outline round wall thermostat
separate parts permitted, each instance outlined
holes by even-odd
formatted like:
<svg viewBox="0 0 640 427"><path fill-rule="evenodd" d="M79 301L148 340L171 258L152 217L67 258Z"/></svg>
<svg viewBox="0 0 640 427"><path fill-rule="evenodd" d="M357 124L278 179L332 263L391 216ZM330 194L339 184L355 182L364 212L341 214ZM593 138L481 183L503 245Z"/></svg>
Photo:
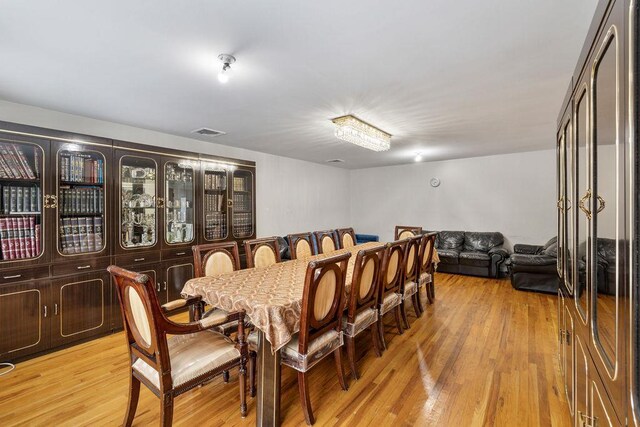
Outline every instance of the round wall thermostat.
<svg viewBox="0 0 640 427"><path fill-rule="evenodd" d="M431 186L434 187L438 187L440 185L441 181L437 178L433 177L435 178L431 178L430 183Z"/></svg>

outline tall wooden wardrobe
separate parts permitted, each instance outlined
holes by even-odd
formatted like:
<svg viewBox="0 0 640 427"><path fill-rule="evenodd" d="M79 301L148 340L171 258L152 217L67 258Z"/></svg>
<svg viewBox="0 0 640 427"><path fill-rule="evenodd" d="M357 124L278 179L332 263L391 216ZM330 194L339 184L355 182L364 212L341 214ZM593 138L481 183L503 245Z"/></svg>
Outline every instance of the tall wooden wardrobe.
<svg viewBox="0 0 640 427"><path fill-rule="evenodd" d="M559 254L557 266L561 284L558 296L559 358L571 415L576 426L599 426L638 425L640 421L640 389L638 287L638 131L638 28L639 8L637 0L601 0L583 47L558 119L557 141L558 199L557 205Z"/></svg>

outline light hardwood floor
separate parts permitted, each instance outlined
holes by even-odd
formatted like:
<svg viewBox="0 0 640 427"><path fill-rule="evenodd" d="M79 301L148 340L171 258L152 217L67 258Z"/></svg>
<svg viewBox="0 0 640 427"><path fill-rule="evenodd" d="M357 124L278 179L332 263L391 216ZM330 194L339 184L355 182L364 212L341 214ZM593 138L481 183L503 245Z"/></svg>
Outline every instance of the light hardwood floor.
<svg viewBox="0 0 640 427"><path fill-rule="evenodd" d="M508 281L437 274L436 301L421 318L410 317L412 327L401 336L396 335L392 316L385 320L389 348L381 358L376 358L373 351L359 351L361 380L351 381L349 392L342 391L335 376L333 358L328 358L311 372L311 399L318 425L370 426L405 425L434 426L564 426L570 423L556 352L556 297L549 295L514 291ZM9 375L0 377L0 426L79 426L120 425L127 400L127 356L123 333L120 333L18 364L17 369ZM253 399L249 398L249 414L244 420L240 418L236 371L232 373L231 384L225 384L219 379L176 398L174 425L255 425L255 407ZM293 371L283 368L281 409L283 426L305 425L298 398L297 379ZM143 387L134 426L158 425L159 400ZM356 342L361 349L370 346L369 334Z"/></svg>

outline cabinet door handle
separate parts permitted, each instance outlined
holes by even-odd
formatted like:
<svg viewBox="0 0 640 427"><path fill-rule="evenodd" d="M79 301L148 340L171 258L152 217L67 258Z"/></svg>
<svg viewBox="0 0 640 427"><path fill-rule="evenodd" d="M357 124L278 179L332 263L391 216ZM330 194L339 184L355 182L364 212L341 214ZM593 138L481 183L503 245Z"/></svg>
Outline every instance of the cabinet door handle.
<svg viewBox="0 0 640 427"><path fill-rule="evenodd" d="M48 315L48 310L46 304L44 307L44 317L45 319Z"/></svg>
<svg viewBox="0 0 640 427"><path fill-rule="evenodd" d="M165 290L167 290L167 285L166 280L164 283L163 281L164 288L163 286L163 290L167 291Z"/></svg>
<svg viewBox="0 0 640 427"><path fill-rule="evenodd" d="M3 276L3 279L14 279L22 277L22 275L21 274L17 274L15 275Z"/></svg>
<svg viewBox="0 0 640 427"><path fill-rule="evenodd" d="M86 265L84 266L78 266L77 268L78 270L82 270L91 268L91 265Z"/></svg>
<svg viewBox="0 0 640 427"><path fill-rule="evenodd" d="M144 256L143 258L138 258L134 259L134 262L140 262L145 260Z"/></svg>
<svg viewBox="0 0 640 427"><path fill-rule="evenodd" d="M578 207L579 207L581 211L585 214L588 219L590 220L592 219L592 215L590 210L585 206L586 201L591 197L591 190L587 190L587 191L584 196L580 199Z"/></svg>
<svg viewBox="0 0 640 427"><path fill-rule="evenodd" d="M57 317L58 313L58 304L56 303L54 303L54 315L56 315Z"/></svg>
<svg viewBox="0 0 640 427"><path fill-rule="evenodd" d="M160 292L160 285L159 281L156 285L157 291L158 292Z"/></svg>
<svg viewBox="0 0 640 427"><path fill-rule="evenodd" d="M179 256L184 255L187 253L185 252L177 252L176 255Z"/></svg>

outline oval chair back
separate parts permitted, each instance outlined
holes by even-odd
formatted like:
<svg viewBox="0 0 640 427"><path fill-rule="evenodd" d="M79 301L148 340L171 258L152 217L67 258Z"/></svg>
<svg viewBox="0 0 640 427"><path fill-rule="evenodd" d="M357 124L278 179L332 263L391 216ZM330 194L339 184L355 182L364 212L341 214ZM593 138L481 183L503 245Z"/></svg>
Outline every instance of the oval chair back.
<svg viewBox="0 0 640 427"><path fill-rule="evenodd" d="M318 253L323 254L329 254L335 251L339 248L339 244L336 238L336 233L332 230L324 230L322 231L316 231L313 233L316 239L317 244L318 248Z"/></svg>
<svg viewBox="0 0 640 427"><path fill-rule="evenodd" d="M376 308L379 296L380 274L383 255L385 250L384 246L362 250L357 253L353 269L352 281L347 304L347 322L353 323L358 313L367 308Z"/></svg>
<svg viewBox="0 0 640 427"><path fill-rule="evenodd" d="M422 239L422 235L419 235L408 238L407 244L405 252L404 269L405 282L410 281L417 281L419 266L419 258L420 244Z"/></svg>
<svg viewBox="0 0 640 427"><path fill-rule="evenodd" d="M396 226L394 236L395 240L402 240L411 237L415 236L422 233L422 227L416 226Z"/></svg>
<svg viewBox="0 0 640 427"><path fill-rule="evenodd" d="M291 259L293 260L307 257L318 254L317 253L313 246L312 235L309 231L304 233L290 234L287 236L289 243Z"/></svg>
<svg viewBox="0 0 640 427"><path fill-rule="evenodd" d="M238 246L236 242L222 242L218 243L212 243L192 246L193 256L194 254L195 277L214 276L235 271L241 268L239 256Z"/></svg>
<svg viewBox="0 0 640 427"><path fill-rule="evenodd" d="M383 257L382 268L380 279L380 303L384 298L384 296L393 292L400 293L403 279L404 277L404 264L407 241L405 239L386 244L386 249Z"/></svg>
<svg viewBox="0 0 640 427"><path fill-rule="evenodd" d="M247 268L256 268L266 267L281 262L280 251L278 240L278 236L258 239L248 240L244 242L247 264Z"/></svg>
<svg viewBox="0 0 640 427"><path fill-rule="evenodd" d="M336 231L338 238L338 242L341 248L348 249L356 245L356 240L355 233L353 228L343 228L341 229L337 229Z"/></svg>

